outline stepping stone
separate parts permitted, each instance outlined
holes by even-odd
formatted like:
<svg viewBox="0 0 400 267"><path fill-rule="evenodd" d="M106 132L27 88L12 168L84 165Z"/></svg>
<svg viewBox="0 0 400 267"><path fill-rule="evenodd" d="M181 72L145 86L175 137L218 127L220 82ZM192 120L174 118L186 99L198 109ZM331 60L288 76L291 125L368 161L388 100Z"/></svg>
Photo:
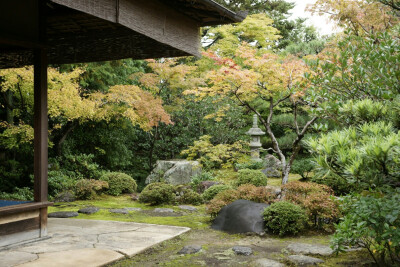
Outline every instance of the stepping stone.
<svg viewBox="0 0 400 267"><path fill-rule="evenodd" d="M333 250L328 246L320 245L316 245L301 243L291 243L287 248L287 250L293 253L300 254L315 255L328 256L333 254Z"/></svg>
<svg viewBox="0 0 400 267"><path fill-rule="evenodd" d="M196 208L192 206L185 205L181 205L177 207L183 210L193 211L197 211L197 208Z"/></svg>
<svg viewBox="0 0 400 267"><path fill-rule="evenodd" d="M66 218L77 217L79 215L78 212L72 211L62 211L58 212L53 212L48 214L48 217L51 218Z"/></svg>
<svg viewBox="0 0 400 267"><path fill-rule="evenodd" d="M131 211L142 211L142 209L140 208L125 208L126 210Z"/></svg>
<svg viewBox="0 0 400 267"><path fill-rule="evenodd" d="M162 213L173 213L174 211L173 209L167 208L156 208L152 211Z"/></svg>
<svg viewBox="0 0 400 267"><path fill-rule="evenodd" d="M188 246L184 246L178 253L179 254L187 255L188 254L194 254L198 252L202 249L202 246L198 245L186 245Z"/></svg>
<svg viewBox="0 0 400 267"><path fill-rule="evenodd" d="M253 267L285 267L285 265L281 263L280 262L265 258L260 258L262 259L258 259L250 263L250 266Z"/></svg>
<svg viewBox="0 0 400 267"><path fill-rule="evenodd" d="M292 255L287 257L289 261L297 266L308 266L317 265L321 263L324 263L324 261L320 259L302 255Z"/></svg>
<svg viewBox="0 0 400 267"><path fill-rule="evenodd" d="M93 214L99 211L99 208L97 207L85 207L87 208L83 208L79 210L78 209L78 213L89 214L87 215Z"/></svg>
<svg viewBox="0 0 400 267"><path fill-rule="evenodd" d="M130 212L126 209L110 209L109 212L119 214L127 214Z"/></svg>
<svg viewBox="0 0 400 267"><path fill-rule="evenodd" d="M231 249L235 252L236 255L243 255L248 256L252 254L253 252L251 248L249 247L240 246L236 246Z"/></svg>

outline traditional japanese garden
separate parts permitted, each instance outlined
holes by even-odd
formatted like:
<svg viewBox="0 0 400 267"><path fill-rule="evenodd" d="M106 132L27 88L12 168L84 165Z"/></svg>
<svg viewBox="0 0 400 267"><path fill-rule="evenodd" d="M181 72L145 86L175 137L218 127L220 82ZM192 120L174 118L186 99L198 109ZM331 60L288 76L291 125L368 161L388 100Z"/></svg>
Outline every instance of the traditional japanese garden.
<svg viewBox="0 0 400 267"><path fill-rule="evenodd" d="M48 71L48 140L49 144L48 197L55 205L49 208L49 217L146 223L190 227L190 231L133 257L116 262L114 266L400 266L400 2L396 0L318 0L307 9L316 14L326 14L342 30L332 35L322 35L304 19L289 19L294 3L284 0L243 0L218 2L232 11L248 10L247 18L240 23L201 28L202 57L186 57L139 60L128 59L91 63L50 65ZM0 69L0 199L10 201L33 201L33 132L33 67Z"/></svg>

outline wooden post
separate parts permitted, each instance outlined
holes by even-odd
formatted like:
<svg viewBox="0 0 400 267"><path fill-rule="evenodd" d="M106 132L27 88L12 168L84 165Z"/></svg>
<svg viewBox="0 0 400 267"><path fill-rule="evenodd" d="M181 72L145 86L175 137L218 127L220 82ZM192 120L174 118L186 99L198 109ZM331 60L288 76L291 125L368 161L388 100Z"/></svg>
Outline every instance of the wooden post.
<svg viewBox="0 0 400 267"><path fill-rule="evenodd" d="M47 69L48 65L47 50L43 48L39 48L34 50L34 202L47 202L48 186L48 119L47 80ZM38 18L39 42L44 42L46 39L45 1L38 0ZM47 207L40 209L40 237L47 235Z"/></svg>
<svg viewBox="0 0 400 267"><path fill-rule="evenodd" d="M35 50L34 69L34 198L35 202L47 202L48 184L48 126L47 103L47 51L44 49ZM41 236L47 235L47 207L40 209L40 224Z"/></svg>

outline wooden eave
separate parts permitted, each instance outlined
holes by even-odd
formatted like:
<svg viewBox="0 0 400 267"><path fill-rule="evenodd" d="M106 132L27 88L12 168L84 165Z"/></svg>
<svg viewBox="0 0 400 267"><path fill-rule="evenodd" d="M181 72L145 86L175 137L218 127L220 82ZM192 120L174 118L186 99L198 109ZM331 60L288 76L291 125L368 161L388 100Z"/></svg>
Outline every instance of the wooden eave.
<svg viewBox="0 0 400 267"><path fill-rule="evenodd" d="M46 11L46 40L38 41L34 25L24 33L23 23L30 24L29 18L35 19L35 15L26 13L27 21L22 21L20 26L10 30L0 27L0 68L20 67L33 64L33 49L47 47L49 64L60 64L90 62L122 59L127 58L140 59L185 56L191 55L200 56L200 40L199 27L204 26L238 22L244 19L245 15L232 12L209 0L61 0L47 0ZM10 9L16 8L24 3L29 3L33 0L13 0L13 2L0 3L0 9L3 4ZM0 16L0 25L11 25L17 22L11 17L6 17L4 22ZM18 12L21 10L12 10L8 12Z"/></svg>

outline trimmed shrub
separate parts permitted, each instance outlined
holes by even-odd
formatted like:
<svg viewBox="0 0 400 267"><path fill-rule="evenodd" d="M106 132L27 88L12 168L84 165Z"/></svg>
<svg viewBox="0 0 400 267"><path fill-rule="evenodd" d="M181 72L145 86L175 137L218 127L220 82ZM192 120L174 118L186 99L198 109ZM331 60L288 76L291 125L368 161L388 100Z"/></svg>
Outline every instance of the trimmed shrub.
<svg viewBox="0 0 400 267"><path fill-rule="evenodd" d="M94 199L97 195L98 194L109 188L108 183L105 181L96 180L92 179L81 179L76 183L75 188L75 194L77 198L83 200Z"/></svg>
<svg viewBox="0 0 400 267"><path fill-rule="evenodd" d="M203 203L203 199L201 195L194 191L190 189L183 191L182 193L177 199L180 204L186 204L199 205Z"/></svg>
<svg viewBox="0 0 400 267"><path fill-rule="evenodd" d="M285 199L289 201L299 205L305 209L310 220L315 226L321 227L324 223L336 221L340 216L340 212L337 204L333 198L333 190L327 186L314 183L309 183L294 181L282 186L282 189L285 193Z"/></svg>
<svg viewBox="0 0 400 267"><path fill-rule="evenodd" d="M237 190L232 189L228 189L221 192L216 195L210 202L207 206L206 212L207 211L211 216L212 217L216 217L221 209L223 207L233 202L238 199L239 199L239 195L237 191Z"/></svg>
<svg viewBox="0 0 400 267"><path fill-rule="evenodd" d="M226 190L231 189L232 189L230 186L222 184L216 184L218 185L214 185L207 189L206 189L202 195L204 200L206 201L210 201L211 200L219 193Z"/></svg>
<svg viewBox="0 0 400 267"><path fill-rule="evenodd" d="M103 174L100 179L100 180L108 182L109 186L108 190L105 192L110 195L117 196L123 193L132 193L136 191L137 189L137 185L135 180L130 176L124 173L118 172L110 172Z"/></svg>
<svg viewBox="0 0 400 267"><path fill-rule="evenodd" d="M245 184L251 184L257 186L266 186L267 184L267 176L262 173L262 172L258 170L243 169L238 171L237 181L236 179L235 185L238 186Z"/></svg>
<svg viewBox="0 0 400 267"><path fill-rule="evenodd" d="M244 163L239 163L235 164L235 169L238 170L247 169L258 170L263 168L264 163L261 161L256 161L252 160Z"/></svg>
<svg viewBox="0 0 400 267"><path fill-rule="evenodd" d="M271 232L280 236L289 235L294 235L300 232L304 227L305 223L307 219L305 212L301 207L292 203L285 201L281 201L272 204L264 210L263 215L264 220L266 229Z"/></svg>
<svg viewBox="0 0 400 267"><path fill-rule="evenodd" d="M164 204L168 204L172 203L175 199L175 187L169 184L158 182L155 183L152 183L146 186L141 193L139 197L139 202L146 203L148 203L152 205Z"/></svg>
<svg viewBox="0 0 400 267"><path fill-rule="evenodd" d="M259 203L265 203L270 204L274 202L276 195L271 192L264 187L265 186L257 187L256 186L249 184L245 184L238 187L237 190L240 199L243 199Z"/></svg>
<svg viewBox="0 0 400 267"><path fill-rule="evenodd" d="M296 159L293 163L291 167L291 173L298 174L302 177L303 180L306 180L310 178L310 175L314 168L314 165L311 159L309 158L299 158L301 159Z"/></svg>

